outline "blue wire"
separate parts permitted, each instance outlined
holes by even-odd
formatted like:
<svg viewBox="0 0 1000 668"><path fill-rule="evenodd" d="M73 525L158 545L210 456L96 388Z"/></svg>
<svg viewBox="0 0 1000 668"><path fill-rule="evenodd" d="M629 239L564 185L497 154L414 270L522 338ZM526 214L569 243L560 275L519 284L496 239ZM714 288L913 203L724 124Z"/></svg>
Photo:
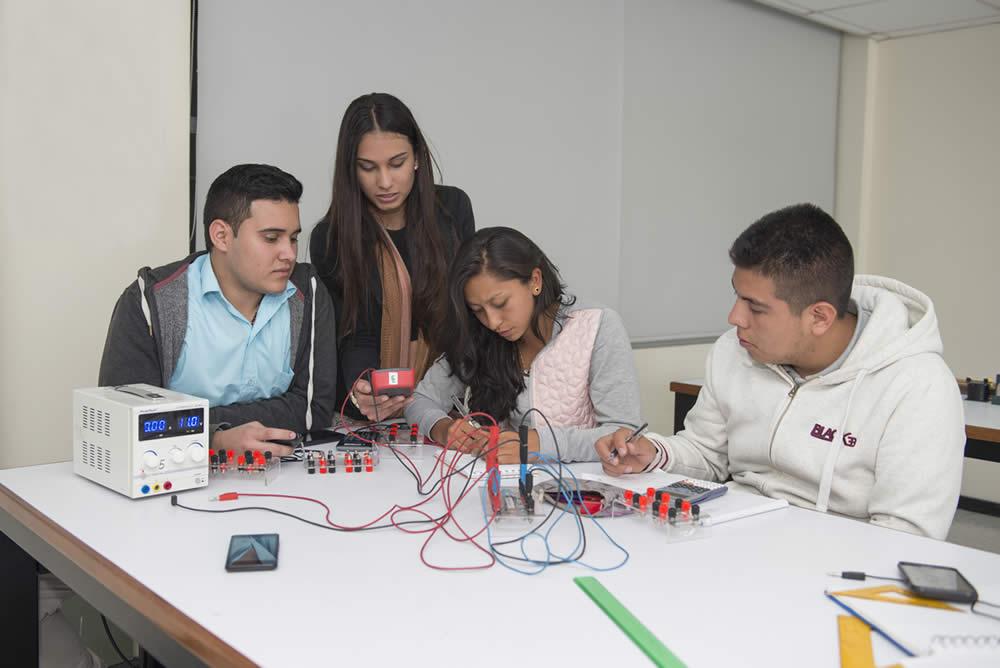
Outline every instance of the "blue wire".
<svg viewBox="0 0 1000 668"><path fill-rule="evenodd" d="M581 546L585 529L578 506L572 502L572 491L565 480L559 478L558 473L546 462L558 466L560 462L540 453L533 453L542 463L531 466L530 472L537 470L545 473L557 482L559 495L567 501L560 509L561 513L550 525L543 535L535 531L530 532L519 541L521 554L526 561L539 566L537 570L524 570L506 563L493 546L493 532L488 524L487 529L488 543L498 562L507 569L526 575L535 575L540 573L553 563L553 556L562 562L579 564L595 572L605 572L615 570L625 565L630 556L627 550L610 536L608 532L586 507L582 509L604 535L624 556L621 562L609 567L600 567L589 564L578 558L570 558ZM579 530L577 545L564 557L554 552L549 541L550 534L562 518L568 514L574 517ZM545 549L546 557L544 561L529 557L527 553L526 540L533 536L541 540ZM572 480L576 496L580 497L581 491L579 481L570 469L566 468ZM483 504L484 521L490 522Z"/></svg>
<svg viewBox="0 0 1000 668"><path fill-rule="evenodd" d="M625 565L630 558L630 554L623 546L613 539L597 518L593 516L589 509L585 506L578 507L570 502L570 498L564 494L564 498L568 501L565 505L573 507L577 516L580 517L579 508L582 507L587 516L598 528L604 535L618 550L624 554L624 559L618 564L614 566L604 568L593 566L577 558L571 560L597 572L605 572L615 570ZM579 497L581 493L579 482L571 469L567 468L576 488L576 493ZM551 458L539 453L539 459L552 461ZM560 490L563 486L560 482Z"/></svg>

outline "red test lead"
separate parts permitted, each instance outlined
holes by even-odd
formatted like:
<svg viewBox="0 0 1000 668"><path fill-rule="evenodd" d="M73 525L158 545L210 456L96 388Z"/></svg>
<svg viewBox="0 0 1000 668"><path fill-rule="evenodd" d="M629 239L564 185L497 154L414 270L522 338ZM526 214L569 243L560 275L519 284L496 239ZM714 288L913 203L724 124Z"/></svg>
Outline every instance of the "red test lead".
<svg viewBox="0 0 1000 668"><path fill-rule="evenodd" d="M239 493L233 492L227 492L219 495L215 497L211 497L208 501L228 501L235 500L239 498Z"/></svg>

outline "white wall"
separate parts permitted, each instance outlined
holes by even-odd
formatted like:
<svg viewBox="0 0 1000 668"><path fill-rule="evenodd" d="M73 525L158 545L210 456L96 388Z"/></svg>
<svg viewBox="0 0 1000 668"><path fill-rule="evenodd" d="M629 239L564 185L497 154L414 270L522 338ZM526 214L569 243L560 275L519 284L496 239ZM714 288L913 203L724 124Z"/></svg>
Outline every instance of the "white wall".
<svg viewBox="0 0 1000 668"><path fill-rule="evenodd" d="M71 455L71 388L96 385L100 356L114 301L142 265L163 262L185 254L188 168L189 4L186 0L123 0L94 3L0 0L0 246L5 252L0 267L0 310L5 318L0 333L0 419L5 428L0 447L0 468L70 459Z"/></svg>
<svg viewBox="0 0 1000 668"><path fill-rule="evenodd" d="M876 43L849 37L845 42L841 103L838 176L838 215L860 231L860 270L895 277L927 293L934 300L943 340L945 359L957 376L992 377L1000 371L1000 312L997 294L997 254L1000 249L1000 127L1000 25L994 25L902 38ZM963 494L1000 502L1000 465L966 459Z"/></svg>
<svg viewBox="0 0 1000 668"><path fill-rule="evenodd" d="M1000 248L1000 24L888 41L879 45L873 176L871 195L874 221L867 239L870 268L912 284L933 297L940 321L946 359L957 375L979 377L1000 374L1000 316L997 267Z"/></svg>

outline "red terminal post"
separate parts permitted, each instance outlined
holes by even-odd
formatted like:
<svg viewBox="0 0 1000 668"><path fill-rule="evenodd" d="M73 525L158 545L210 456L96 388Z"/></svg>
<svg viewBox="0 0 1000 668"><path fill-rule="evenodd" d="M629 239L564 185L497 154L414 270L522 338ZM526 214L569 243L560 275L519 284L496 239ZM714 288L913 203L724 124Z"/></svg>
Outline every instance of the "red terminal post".
<svg viewBox="0 0 1000 668"><path fill-rule="evenodd" d="M681 507L681 511L684 513L689 513L691 509L691 504L689 500L686 499L682 501Z"/></svg>
<svg viewBox="0 0 1000 668"><path fill-rule="evenodd" d="M215 456L216 452L215 450L210 448L209 451L209 457Z"/></svg>
<svg viewBox="0 0 1000 668"><path fill-rule="evenodd" d="M656 491L654 487L648 487L646 491L646 495L649 500L652 501L655 497Z"/></svg>
<svg viewBox="0 0 1000 668"><path fill-rule="evenodd" d="M633 501L634 494L633 490L625 490L624 493L623 498L625 505L630 506L632 505Z"/></svg>
<svg viewBox="0 0 1000 668"><path fill-rule="evenodd" d="M647 507L649 502L649 496L643 496L639 498L639 508L640 512L644 513L647 511Z"/></svg>
<svg viewBox="0 0 1000 668"><path fill-rule="evenodd" d="M666 519L669 508L668 504L660 502L662 503L659 507L659 519L664 520Z"/></svg>
<svg viewBox="0 0 1000 668"><path fill-rule="evenodd" d="M670 501L670 494L663 490L660 494L660 498L661 504L669 505Z"/></svg>
<svg viewBox="0 0 1000 668"><path fill-rule="evenodd" d="M373 462L372 458L370 454L366 454L364 458L365 470L367 472L373 472Z"/></svg>
<svg viewBox="0 0 1000 668"><path fill-rule="evenodd" d="M353 472L353 457L350 456L350 453L346 453L344 458L345 464L345 469L347 473Z"/></svg>
<svg viewBox="0 0 1000 668"><path fill-rule="evenodd" d="M327 474L327 466L326 459L321 456L318 463L319 469L319 474Z"/></svg>
<svg viewBox="0 0 1000 668"><path fill-rule="evenodd" d="M231 449L226 452L226 456L227 460L231 462L234 460L235 454L234 450Z"/></svg>

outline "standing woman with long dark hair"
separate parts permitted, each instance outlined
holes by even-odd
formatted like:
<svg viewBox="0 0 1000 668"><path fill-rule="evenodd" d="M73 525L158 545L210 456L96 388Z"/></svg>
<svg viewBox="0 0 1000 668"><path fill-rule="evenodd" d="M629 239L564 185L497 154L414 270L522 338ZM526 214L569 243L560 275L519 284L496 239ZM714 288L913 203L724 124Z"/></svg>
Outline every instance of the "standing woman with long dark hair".
<svg viewBox="0 0 1000 668"><path fill-rule="evenodd" d="M483 228L461 246L451 266L448 284L449 334L443 353L427 373L406 410L408 421L418 423L421 431L440 443L468 452L479 452L486 443L486 432L462 417L449 415L454 398L467 401L470 411L487 413L498 421L502 430L499 453L501 464L518 462L517 431L522 422L528 426L528 449L568 461L597 460L594 442L621 427L637 428L640 419L639 390L629 338L620 317L614 310L594 305L583 305L567 293L557 269L540 248L521 232L507 227Z"/></svg>
<svg viewBox="0 0 1000 668"><path fill-rule="evenodd" d="M345 111L339 132L330 209L310 235L310 257L333 298L339 321L338 341L340 378L338 386L338 408L350 391L353 415L359 413L370 419L382 419L399 414L407 400L402 397L373 396L367 378L354 383L366 368L413 367L418 381L443 344L438 339L446 311L446 277L448 265L459 244L475 232L471 201L461 189L433 183L434 164L428 146L410 110L397 97L384 93L373 93L356 98Z"/></svg>

